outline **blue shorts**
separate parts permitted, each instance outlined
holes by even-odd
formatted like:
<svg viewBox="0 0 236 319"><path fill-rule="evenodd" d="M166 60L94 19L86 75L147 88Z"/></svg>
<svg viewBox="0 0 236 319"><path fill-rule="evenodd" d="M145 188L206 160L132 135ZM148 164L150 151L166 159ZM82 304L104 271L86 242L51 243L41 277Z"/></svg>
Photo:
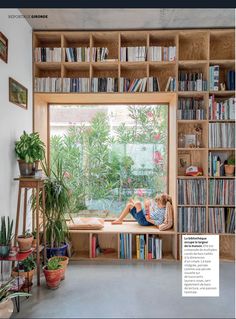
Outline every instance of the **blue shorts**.
<svg viewBox="0 0 236 319"><path fill-rule="evenodd" d="M144 211L142 210L138 212L137 212L135 207L133 207L130 211L130 213L138 223L142 226L153 226L153 224L152 224L146 220Z"/></svg>

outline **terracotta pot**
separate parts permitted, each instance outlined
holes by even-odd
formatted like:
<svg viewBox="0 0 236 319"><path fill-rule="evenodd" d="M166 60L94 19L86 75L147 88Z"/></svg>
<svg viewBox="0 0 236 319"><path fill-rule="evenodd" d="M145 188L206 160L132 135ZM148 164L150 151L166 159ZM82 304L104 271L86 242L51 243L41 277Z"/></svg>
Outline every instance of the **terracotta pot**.
<svg viewBox="0 0 236 319"><path fill-rule="evenodd" d="M234 173L235 165L224 165L225 173L226 176L234 176Z"/></svg>
<svg viewBox="0 0 236 319"><path fill-rule="evenodd" d="M7 299L6 301L0 302L0 318L10 318L13 312L13 307L14 309L13 303L11 299Z"/></svg>
<svg viewBox="0 0 236 319"><path fill-rule="evenodd" d="M28 251L31 249L33 240L33 236L25 238L24 236L19 236L18 235L17 240L19 247L19 249L21 252Z"/></svg>
<svg viewBox="0 0 236 319"><path fill-rule="evenodd" d="M24 272L20 271L18 274L18 272L15 268L12 272L12 277L15 277L13 278L20 276L20 277L24 277L25 279L24 284L22 288L27 288L32 286L33 277L34 275L35 269L32 269L32 270L28 272Z"/></svg>
<svg viewBox="0 0 236 319"><path fill-rule="evenodd" d="M49 259L50 260L57 258L63 259L64 260L60 260L59 264L62 265L63 269L62 267L62 273L61 280L64 280L65 278L65 274L69 260L70 259L66 256L55 256Z"/></svg>
<svg viewBox="0 0 236 319"><path fill-rule="evenodd" d="M59 287L61 279L62 273L62 268L55 270L47 270L45 265L43 268L43 270L45 277L48 288L53 289L57 289Z"/></svg>
<svg viewBox="0 0 236 319"><path fill-rule="evenodd" d="M32 242L32 248L36 248L37 246L37 239L34 238Z"/></svg>

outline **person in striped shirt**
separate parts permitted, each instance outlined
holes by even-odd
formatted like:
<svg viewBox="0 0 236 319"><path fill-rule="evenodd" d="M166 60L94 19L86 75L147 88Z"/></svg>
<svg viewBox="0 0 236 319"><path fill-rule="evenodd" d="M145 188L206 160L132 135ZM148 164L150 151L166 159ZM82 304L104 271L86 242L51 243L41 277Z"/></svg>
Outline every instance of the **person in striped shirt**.
<svg viewBox="0 0 236 319"><path fill-rule="evenodd" d="M130 199L125 208L122 212L120 216L116 220L111 223L113 224L121 224L126 216L130 213L137 221L140 225L145 226L152 226L154 225L161 230L165 230L171 228L173 225L173 213L172 202L171 197L167 194L163 194L159 196L157 195L154 200L150 199L145 200L144 205L144 210L141 202L136 202L132 199Z"/></svg>

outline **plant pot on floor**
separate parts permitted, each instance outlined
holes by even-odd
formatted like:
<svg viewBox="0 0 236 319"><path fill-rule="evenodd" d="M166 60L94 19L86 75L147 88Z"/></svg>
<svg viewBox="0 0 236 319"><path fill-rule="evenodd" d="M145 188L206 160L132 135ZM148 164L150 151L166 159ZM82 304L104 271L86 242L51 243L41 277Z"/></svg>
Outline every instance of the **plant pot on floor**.
<svg viewBox="0 0 236 319"><path fill-rule="evenodd" d="M226 176L234 176L235 165L224 165L225 173Z"/></svg>
<svg viewBox="0 0 236 319"><path fill-rule="evenodd" d="M27 163L23 160L18 160L19 168L21 177L22 176L34 176L35 172L38 168L38 165L39 161L35 161L34 163Z"/></svg>
<svg viewBox="0 0 236 319"><path fill-rule="evenodd" d="M49 259L50 260L58 258L59 260L59 264L63 267L62 269L61 276L61 280L64 280L65 279L65 275L67 267L69 260L70 259L66 256L55 256Z"/></svg>
<svg viewBox="0 0 236 319"><path fill-rule="evenodd" d="M33 281L33 277L35 272L35 269L33 269L27 272L21 271L18 272L15 268L12 272L12 277L15 277L13 278L20 276L20 277L24 277L25 279L24 284L22 288L22 290L26 291L25 290L25 289L27 290L29 289L30 291L33 284L32 281Z"/></svg>
<svg viewBox="0 0 236 319"><path fill-rule="evenodd" d="M61 280L62 272L62 268L54 270L48 270L46 265L45 267L44 265L43 270L48 288L53 289L57 289L59 287Z"/></svg>
<svg viewBox="0 0 236 319"><path fill-rule="evenodd" d="M2 302L0 302L0 318L10 318L13 312L14 307L13 304L12 300L10 299L8 299Z"/></svg>
<svg viewBox="0 0 236 319"><path fill-rule="evenodd" d="M55 256L66 256L67 252L67 250L68 244L66 244L68 243L64 244L60 247L51 247L53 248L48 247L46 248L47 252L47 257L48 259Z"/></svg>
<svg viewBox="0 0 236 319"><path fill-rule="evenodd" d="M19 248L20 251L23 252L29 251L31 249L33 240L33 236L29 237L26 237L22 235L23 236L18 236L17 239L18 244Z"/></svg>

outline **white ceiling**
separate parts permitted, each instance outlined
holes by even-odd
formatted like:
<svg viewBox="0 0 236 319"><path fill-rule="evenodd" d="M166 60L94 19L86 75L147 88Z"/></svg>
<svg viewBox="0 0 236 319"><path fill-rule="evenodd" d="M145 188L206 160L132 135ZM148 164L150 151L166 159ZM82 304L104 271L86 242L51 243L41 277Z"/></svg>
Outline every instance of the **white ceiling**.
<svg viewBox="0 0 236 319"><path fill-rule="evenodd" d="M26 18L33 29L42 30L98 30L145 29L167 29L190 28L220 28L235 27L235 9L20 9L21 13L25 15L40 14L40 15L44 14L49 15L47 19Z"/></svg>

